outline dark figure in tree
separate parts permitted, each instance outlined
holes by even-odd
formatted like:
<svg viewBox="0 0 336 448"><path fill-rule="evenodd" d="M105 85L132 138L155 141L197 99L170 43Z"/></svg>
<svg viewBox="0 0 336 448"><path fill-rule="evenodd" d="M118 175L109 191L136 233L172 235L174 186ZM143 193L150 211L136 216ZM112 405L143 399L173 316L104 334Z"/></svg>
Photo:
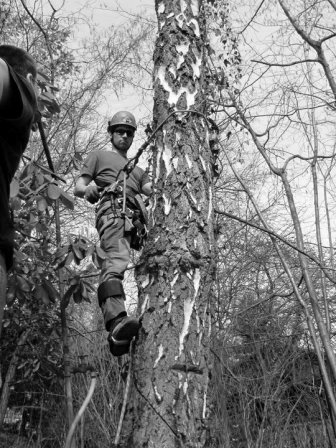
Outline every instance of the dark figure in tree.
<svg viewBox="0 0 336 448"><path fill-rule="evenodd" d="M137 335L139 328L139 320L128 316L125 307L125 295L122 283L125 271L130 260L130 248L140 249L139 239L145 230L144 207L141 194L148 196L151 192L151 183L149 177L141 168L136 166L126 179L124 168L128 164L127 153L132 144L137 125L135 118L131 113L124 111L118 111L108 123L108 131L111 137L112 148L108 151L95 151L90 154L85 161L75 187L74 194L85 199L91 203L97 203L96 210L96 225L100 238L100 244L105 253L106 257L102 264L98 290L98 301L103 313L106 330L109 332L108 339L111 353L116 356L120 356L128 352L132 338Z"/></svg>
<svg viewBox="0 0 336 448"><path fill-rule="evenodd" d="M38 114L36 88L37 69L34 59L23 49L9 45L0 45L0 148L1 152L0 171L0 334L2 326L3 313L6 302L7 270L11 268L13 262L14 230L9 208L9 196L10 184L18 167L22 155L28 143L31 130Z"/></svg>

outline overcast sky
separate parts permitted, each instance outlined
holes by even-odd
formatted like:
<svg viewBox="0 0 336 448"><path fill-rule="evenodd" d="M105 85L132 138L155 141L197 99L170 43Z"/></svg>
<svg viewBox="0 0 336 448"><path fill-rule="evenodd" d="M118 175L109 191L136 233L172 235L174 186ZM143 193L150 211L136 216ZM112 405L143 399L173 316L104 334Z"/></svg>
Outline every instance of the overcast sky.
<svg viewBox="0 0 336 448"><path fill-rule="evenodd" d="M88 19L86 24L80 20L77 27L73 31L73 37L70 46L74 49L81 46L81 40L86 37L90 30L88 25L97 25L97 29L101 31L105 28L113 26L125 25L127 27L133 15L141 14L144 18L150 16L155 19L155 15L154 0L66 0L62 9L66 12L71 12L79 16L84 16ZM136 89L126 88L116 97L114 91L106 91L101 94L100 103L100 111L103 115L110 116L118 110L128 110L133 112L138 122L142 117L151 116L152 106L150 99L148 104L144 105L140 94ZM143 138L141 126L136 140ZM131 152L135 150L133 147Z"/></svg>
<svg viewBox="0 0 336 448"><path fill-rule="evenodd" d="M122 1L114 0L66 0L64 7L66 11L76 12L81 10L86 15L92 17L92 21L103 28L113 25L123 24L127 22L132 14L150 14L154 15L155 11L154 6L154 0L120 0Z"/></svg>

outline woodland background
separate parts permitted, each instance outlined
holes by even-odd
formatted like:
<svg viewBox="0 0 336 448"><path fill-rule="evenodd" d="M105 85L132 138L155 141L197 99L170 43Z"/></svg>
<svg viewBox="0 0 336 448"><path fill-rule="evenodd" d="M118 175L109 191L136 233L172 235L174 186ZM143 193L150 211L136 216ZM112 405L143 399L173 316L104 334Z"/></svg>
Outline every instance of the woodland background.
<svg viewBox="0 0 336 448"><path fill-rule="evenodd" d="M212 287L210 406L206 446L223 448L262 447L335 447L336 422L335 377L335 264L333 244L335 236L335 83L336 1L299 0L294 3L272 0L230 2L229 0L203 1L207 35L205 40L208 117L216 124L212 138L216 251L216 282ZM11 190L11 203L16 225L15 265L9 279L8 300L1 343L0 446L59 448L64 444L69 424L84 399L90 383L90 372L81 373L80 363L90 365L98 374L98 384L76 437L78 447L107 448L115 437L121 411L127 362L111 358L96 297L99 263L104 256L97 245L93 208L73 197L74 182L85 157L90 151L110 147L105 125L112 112L127 108L135 114L140 124L133 152L147 139L153 118L153 60L157 27L154 11L144 8L139 14L124 10L121 4L100 4L120 18L119 24L103 29L90 18L90 5L72 14L62 3L40 0L0 0L0 42L19 45L31 52L40 65L39 85L44 131L52 162L48 162L39 132L34 133ZM134 271L139 255L135 253L126 279L129 310L136 313L137 291ZM141 157L140 165L151 168L155 145L151 145ZM78 26L86 28L85 37L74 34Z"/></svg>

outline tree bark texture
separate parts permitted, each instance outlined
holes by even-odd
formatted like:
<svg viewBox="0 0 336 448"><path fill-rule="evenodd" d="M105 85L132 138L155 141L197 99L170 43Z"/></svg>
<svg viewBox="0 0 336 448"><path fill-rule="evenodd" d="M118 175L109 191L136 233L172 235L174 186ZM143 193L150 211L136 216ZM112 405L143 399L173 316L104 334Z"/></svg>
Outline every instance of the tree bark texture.
<svg viewBox="0 0 336 448"><path fill-rule="evenodd" d="M133 433L127 445L134 447L161 448L184 447L200 448L207 445L208 385L210 364L209 345L211 326L210 305L214 271L215 246L214 242L212 197L213 179L208 123L204 116L205 111L204 90L204 42L201 0L157 0L158 34L154 56L155 67L154 72L154 128L172 114L157 134L153 158L154 193L151 199L149 237L137 270L137 278L139 289L139 312L142 317L142 327L135 351L133 407ZM171 114L179 110L189 110L194 112Z"/></svg>

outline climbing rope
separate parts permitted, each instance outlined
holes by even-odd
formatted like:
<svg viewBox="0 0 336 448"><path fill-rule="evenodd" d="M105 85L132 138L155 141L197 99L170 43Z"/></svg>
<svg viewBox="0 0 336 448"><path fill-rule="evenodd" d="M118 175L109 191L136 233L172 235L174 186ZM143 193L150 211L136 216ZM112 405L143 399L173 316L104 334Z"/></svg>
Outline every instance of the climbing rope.
<svg viewBox="0 0 336 448"><path fill-rule="evenodd" d="M175 115L180 113L191 114L195 114L203 117L206 122L210 124L210 129L218 132L218 126L214 120L206 116L201 112L194 110L187 110L189 109L183 110L173 111L161 122L151 134L148 138L141 146L134 157L130 159L121 171L124 171L129 178L129 175L133 170L137 164L141 156L145 149L146 149L157 133L171 117ZM117 178L118 178L120 173L119 171Z"/></svg>
<svg viewBox="0 0 336 448"><path fill-rule="evenodd" d="M117 430L114 442L114 447L117 448L119 443L122 426L125 414L128 401L130 388L131 380L133 365L133 361L135 342L135 338L133 338L131 342L130 349L130 356L128 370L127 374L126 383L123 399L122 407Z"/></svg>
<svg viewBox="0 0 336 448"><path fill-rule="evenodd" d="M134 363L134 355L136 342L136 338L133 338L131 342L129 353L129 363L124 394L123 399L122 407L120 415L116 434L115 439L113 444L113 448L119 448L120 436L125 415L128 402L131 385L131 381L133 378L133 383L135 388L139 394L147 403L151 407L154 412L163 422L179 441L181 438L179 434L178 434L170 424L164 417L155 407L150 401L141 391L139 388L133 367ZM144 312L139 316L139 320L141 320L146 311L142 311Z"/></svg>
<svg viewBox="0 0 336 448"><path fill-rule="evenodd" d="M75 418L72 423L68 433L65 445L65 448L71 448L72 441L76 426L82 417L86 408L88 405L91 399L95 389L97 380L97 374L95 371L91 372L91 383L86 397L84 401Z"/></svg>

